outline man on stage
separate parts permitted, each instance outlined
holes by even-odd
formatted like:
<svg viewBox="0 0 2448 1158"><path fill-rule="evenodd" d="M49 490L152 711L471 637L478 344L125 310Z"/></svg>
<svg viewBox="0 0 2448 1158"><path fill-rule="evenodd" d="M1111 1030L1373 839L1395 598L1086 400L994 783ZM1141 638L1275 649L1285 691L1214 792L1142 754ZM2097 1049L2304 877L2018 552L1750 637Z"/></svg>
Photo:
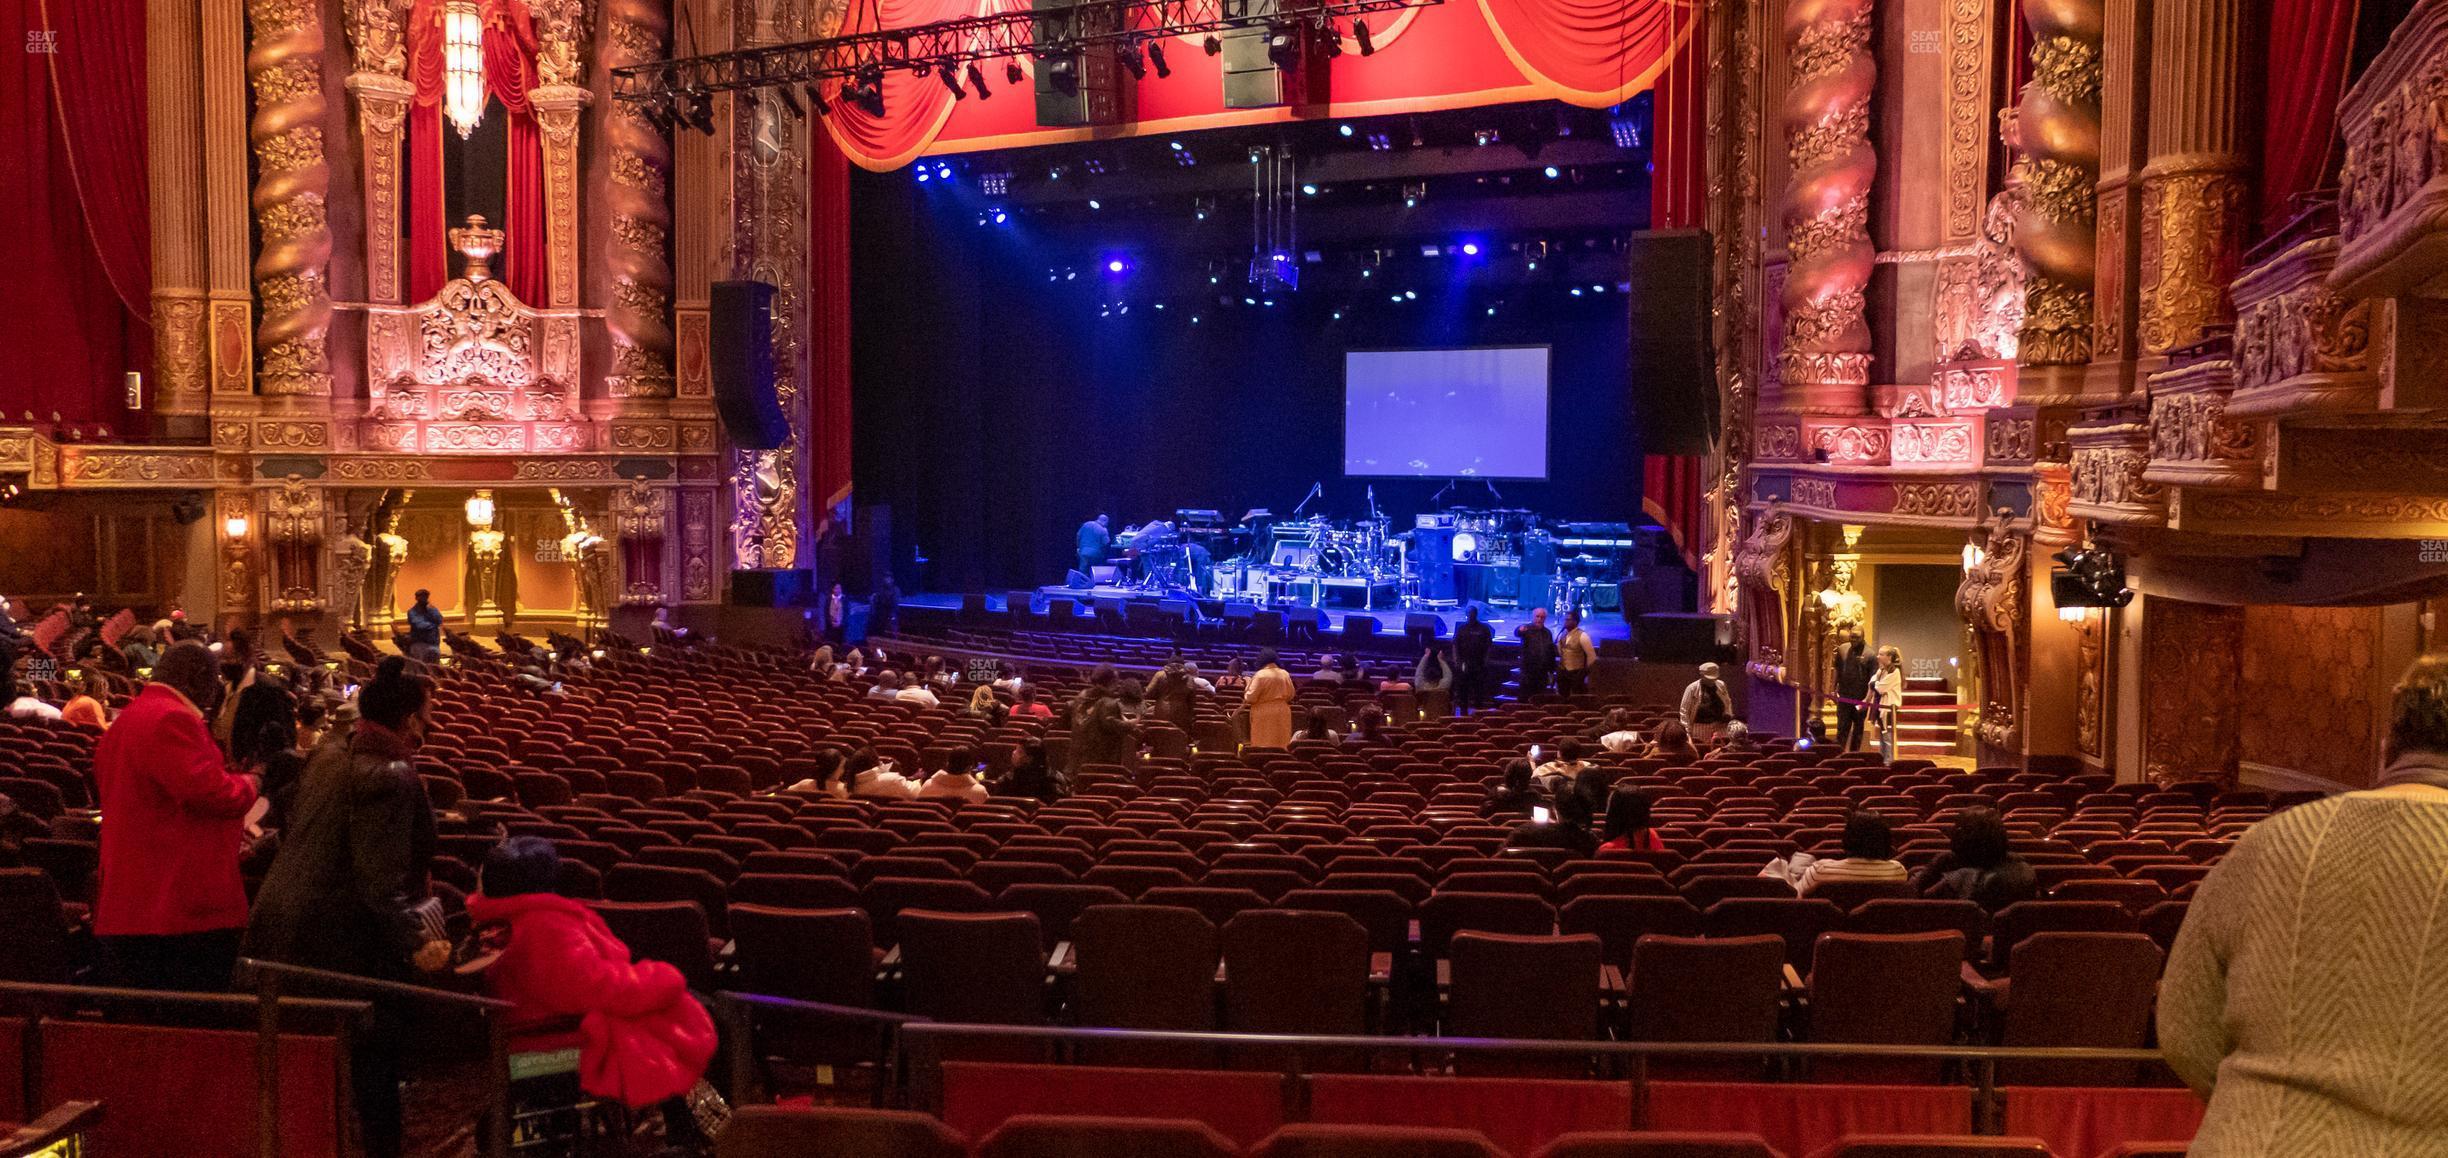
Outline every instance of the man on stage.
<svg viewBox="0 0 2448 1158"><path fill-rule="evenodd" d="M1578 610L1567 610L1564 620L1564 631L1559 643L1559 670L1557 680L1559 692L1567 696L1587 694L1591 669L1596 659L1595 645L1583 627Z"/></svg>
<svg viewBox="0 0 2448 1158"><path fill-rule="evenodd" d="M1111 540L1108 514L1100 513L1092 519L1082 524L1077 533L1078 570L1094 584L1095 568L1104 562Z"/></svg>
<svg viewBox="0 0 2448 1158"><path fill-rule="evenodd" d="M1523 699L1545 694L1556 668L1558 656L1555 634L1547 625L1548 612L1545 607L1533 609L1531 622L1515 629L1520 645L1519 692Z"/></svg>
<svg viewBox="0 0 2448 1158"><path fill-rule="evenodd" d="M1454 627L1453 642L1457 668L1455 699L1464 713L1484 708L1487 702L1488 659L1493 640L1493 629L1481 621L1479 608L1474 605L1467 609L1465 622Z"/></svg>

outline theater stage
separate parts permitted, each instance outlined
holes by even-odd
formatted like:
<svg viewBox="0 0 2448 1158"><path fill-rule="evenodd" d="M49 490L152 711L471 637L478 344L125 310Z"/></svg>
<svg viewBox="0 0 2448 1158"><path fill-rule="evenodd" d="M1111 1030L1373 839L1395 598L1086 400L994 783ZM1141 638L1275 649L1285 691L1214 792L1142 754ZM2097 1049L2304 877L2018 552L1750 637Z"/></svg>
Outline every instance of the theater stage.
<svg viewBox="0 0 2448 1158"><path fill-rule="evenodd" d="M1455 625L1464 621L1465 615L1461 608L1407 610L1399 607L1372 610L1320 607L1333 632L1341 632L1345 618L1352 615L1376 616L1383 633L1400 637L1407 617L1414 614L1439 616L1445 626L1441 634L1449 638ZM1087 589L1050 587L1039 589L1042 598L1069 598L1086 605L1102 598L1153 602L1155 597L1134 589L1103 587ZM1593 612L1584 617L1584 627L1600 645L1611 641L1630 642L1632 635L1630 624L1618 612ZM1499 642L1509 644L1515 628L1530 621L1529 611L1482 605L1481 618L1493 628ZM965 596L955 593L905 594L901 602L902 610L921 609L930 612L958 613ZM984 596L991 611L1007 610L1007 595L990 593ZM1550 615L1550 627L1560 629L1560 618Z"/></svg>

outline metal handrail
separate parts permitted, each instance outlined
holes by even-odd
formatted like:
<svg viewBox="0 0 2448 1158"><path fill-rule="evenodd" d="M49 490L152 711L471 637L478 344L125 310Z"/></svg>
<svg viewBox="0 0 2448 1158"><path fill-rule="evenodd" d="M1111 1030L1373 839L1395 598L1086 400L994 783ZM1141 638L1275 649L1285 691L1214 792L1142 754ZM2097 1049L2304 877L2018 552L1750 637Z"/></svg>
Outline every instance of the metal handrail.
<svg viewBox="0 0 2448 1158"><path fill-rule="evenodd" d="M1653 1058L1797 1060L1833 1057L1966 1062L1973 1075L1971 1083L1940 1083L1937 1088L1963 1089L1971 1095L1975 1133L1998 1133L2003 1121L1997 1070L2000 1063L2021 1061L2166 1063L2160 1050L2131 1048L1803 1043L1638 1042L1137 1030L1087 1027L923 1023L902 1027L897 1065L911 1084L911 1105L940 1110L942 1054L948 1041L988 1039L1066 1043L1128 1043L1198 1045L1283 1050L1282 1074L1288 1099L1298 1102L1311 1073L1305 1064L1307 1054L1328 1050L1628 1059L1632 1129L1645 1127Z"/></svg>
<svg viewBox="0 0 2448 1158"><path fill-rule="evenodd" d="M911 1025L932 1024L932 1020L923 1016L771 996L723 991L714 995L716 1016L724 1023L730 1058L731 1098L734 1104L748 1104L763 1097L756 1081L757 1058L752 1019L755 1013L774 1013L790 1019L849 1025L876 1032L878 1076L870 1099L877 1108L884 1107L888 1094L897 1086L901 1049L899 1033Z"/></svg>
<svg viewBox="0 0 2448 1158"><path fill-rule="evenodd" d="M327 970L242 957L236 966L240 984L254 984L268 1022L281 999L283 982L293 982L381 999L456 1008L474 1012L484 1019L487 1033L487 1067L495 1097L478 1131L479 1154L486 1158L509 1158L511 1139L511 1119L509 1053L505 1014L516 1008L512 1002ZM278 1151L278 1082L259 1092L260 1136L264 1158L276 1158ZM268 1034L258 1044L266 1066L274 1065L277 1042Z"/></svg>

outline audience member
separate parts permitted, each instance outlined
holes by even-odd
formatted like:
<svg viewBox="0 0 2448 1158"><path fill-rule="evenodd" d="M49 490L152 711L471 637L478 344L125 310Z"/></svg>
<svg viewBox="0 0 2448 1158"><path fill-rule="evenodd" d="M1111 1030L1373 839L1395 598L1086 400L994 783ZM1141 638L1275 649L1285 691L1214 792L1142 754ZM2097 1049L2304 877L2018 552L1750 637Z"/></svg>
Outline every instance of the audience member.
<svg viewBox="0 0 2448 1158"><path fill-rule="evenodd" d="M2448 954L2440 948L2448 927L2448 653L2417 658L2394 690L2384 761L2375 786L2292 807L2251 827L2201 884L2168 959L2157 1008L2158 1039L2168 1065L2209 1104L2192 1144L2194 1154L2317 1155L2436 1154L2448 1133L2438 1028L2448 1021Z"/></svg>
<svg viewBox="0 0 2448 1158"><path fill-rule="evenodd" d="M1603 843L1599 845L1599 851L1662 852L1666 850L1663 840L1651 826L1652 801L1648 796L1630 788L1613 790L1608 796L1604 818Z"/></svg>
<svg viewBox="0 0 2448 1158"><path fill-rule="evenodd" d="M1543 823L1534 821L1516 826L1509 835L1506 847L1513 849L1552 848L1567 850L1581 857L1595 856L1598 845L1597 837L1591 832L1592 809L1589 801L1578 792L1567 790L1554 800L1549 821Z"/></svg>
<svg viewBox="0 0 2448 1158"><path fill-rule="evenodd" d="M1140 730L1134 716L1138 695L1135 682L1116 682L1106 686L1104 694L1087 703L1074 726L1071 747L1074 779L1092 765L1132 768L1137 764Z"/></svg>
<svg viewBox="0 0 2448 1158"><path fill-rule="evenodd" d="M1563 622L1564 630L1558 641L1557 683L1559 692L1565 695L1586 695L1589 691L1589 679L1597 658L1595 644L1583 626L1579 610L1567 610Z"/></svg>
<svg viewBox="0 0 2448 1158"><path fill-rule="evenodd" d="M109 696L107 675L98 670L89 668L82 671L72 682L74 693L61 710L61 719L65 722L99 730L107 728L109 719L105 703Z"/></svg>
<svg viewBox="0 0 2448 1158"><path fill-rule="evenodd" d="M430 590L418 589L414 594L414 602L406 614L408 647L407 655L422 662L430 663L439 658L444 616L430 601Z"/></svg>
<svg viewBox="0 0 2448 1158"><path fill-rule="evenodd" d="M993 795L1029 798L1051 803L1062 799L1066 794L1065 787L1058 772L1051 767L1042 741L1033 737L1022 742L1017 761L1008 773L992 785Z"/></svg>
<svg viewBox="0 0 2448 1158"><path fill-rule="evenodd" d="M1396 737L1388 732L1384 711L1375 705L1367 705L1360 710L1352 732L1343 737L1348 744L1375 746L1389 746L1396 742Z"/></svg>
<svg viewBox="0 0 2448 1158"><path fill-rule="evenodd" d="M1757 754L1760 750L1750 734L1747 723L1740 720L1730 720L1723 725L1714 749L1718 753L1737 755Z"/></svg>
<svg viewBox="0 0 2448 1158"><path fill-rule="evenodd" d="M1329 743L1340 743L1342 736L1331 725L1330 718L1323 709L1312 707L1302 714L1302 727L1292 737L1293 741L1317 741Z"/></svg>
<svg viewBox="0 0 2448 1158"><path fill-rule="evenodd" d="M7 706L6 713L11 718L56 721L63 719L62 710L38 697L32 684L24 680L17 680L12 683L13 698Z"/></svg>
<svg viewBox="0 0 2448 1158"><path fill-rule="evenodd" d="M1629 709L1617 708L1609 711L1596 739L1600 746L1609 753L1627 754L1640 752L1643 741L1634 726L1634 715Z"/></svg>
<svg viewBox="0 0 2448 1158"><path fill-rule="evenodd" d="M894 698L899 702L916 704L922 707L931 708L940 706L940 699L927 680L921 676L910 679L897 693Z"/></svg>
<svg viewBox="0 0 2448 1158"><path fill-rule="evenodd" d="M1647 755L1669 761L1669 766L1697 762L1702 755L1693 744L1684 725L1677 721L1670 720L1660 726L1656 733L1656 738L1649 748Z"/></svg>
<svg viewBox="0 0 2448 1158"><path fill-rule="evenodd" d="M1993 912L2020 901L2038 898L2039 886L2031 864L2011 851L2010 837L1999 812L1989 808L1973 808L1957 813L1949 833L1950 848L1922 871L1920 892L1930 897L1970 900Z"/></svg>
<svg viewBox="0 0 2448 1158"><path fill-rule="evenodd" d="M913 798L919 790L919 782L900 774L891 762L882 759L872 749L862 747L849 757L844 768L849 783L848 794L853 797L893 800Z"/></svg>
<svg viewBox="0 0 2448 1158"><path fill-rule="evenodd" d="M1466 608L1465 621L1454 628L1453 639L1455 666L1455 697L1457 709L1466 714L1487 707L1491 693L1490 653L1493 643L1493 629L1481 620L1479 607L1474 604Z"/></svg>
<svg viewBox="0 0 2448 1158"><path fill-rule="evenodd" d="M1443 718L1452 715L1455 672L1441 649L1432 645L1424 650L1414 670L1411 682L1420 716L1431 719Z"/></svg>
<svg viewBox="0 0 2448 1158"><path fill-rule="evenodd" d="M982 762L974 748L960 747L953 750L947 757L944 768L927 779L916 794L920 798L938 798L959 800L982 804L990 794L981 779Z"/></svg>
<svg viewBox="0 0 2448 1158"><path fill-rule="evenodd" d="M270 806L258 824L265 828L283 828L288 823L308 761L298 749L299 739L295 710L289 693L260 683L240 693L227 760L232 767L259 778L260 792Z"/></svg>
<svg viewBox="0 0 2448 1158"><path fill-rule="evenodd" d="M815 774L788 785L786 791L797 793L819 793L835 799L847 799L850 795L849 785L844 775L844 757L839 750L828 746L816 748L808 754L815 767Z"/></svg>
<svg viewBox="0 0 2448 1158"><path fill-rule="evenodd" d="M1016 701L1010 713L1018 717L1040 720L1050 720L1053 714L1051 709L1040 700L1037 686L1024 682L1019 684L1014 694Z"/></svg>
<svg viewBox="0 0 2448 1158"><path fill-rule="evenodd" d="M992 727L999 727L1009 717L1009 710L1002 702L992 684L981 684L973 691L965 712L970 718L985 721Z"/></svg>
<svg viewBox="0 0 2448 1158"><path fill-rule="evenodd" d="M1187 665L1177 657L1164 665L1147 688L1151 715L1158 720L1186 731L1194 725L1198 692Z"/></svg>
<svg viewBox="0 0 2448 1158"><path fill-rule="evenodd" d="M99 891L93 919L110 984L138 988L218 991L228 987L248 917L248 901L239 874L243 821L259 795L256 778L229 772L203 721L223 693L213 654L200 643L184 642L167 649L149 682L98 744L93 761L103 814Z"/></svg>
<svg viewBox="0 0 2448 1158"><path fill-rule="evenodd" d="M1906 868L1894 859L1893 837L1889 822L1879 813L1864 809L1855 811L1848 817L1841 841L1843 858L1814 860L1803 869L1795 884L1798 895L1809 896L1819 885L1840 881L1884 883L1907 881Z"/></svg>
<svg viewBox="0 0 2448 1158"><path fill-rule="evenodd" d="M1344 682L1345 675L1338 656L1328 652L1320 657L1319 668L1309 677L1311 684L1340 685Z"/></svg>
<svg viewBox="0 0 2448 1158"><path fill-rule="evenodd" d="M138 625L130 628L121 641L120 650L130 668L140 673L148 671L157 664L160 657L158 638L153 628L143 625Z"/></svg>
<svg viewBox="0 0 2448 1158"><path fill-rule="evenodd" d="M1505 765L1500 786L1492 790L1482 808L1483 815L1495 820L1526 819L1542 799L1533 782L1533 767L1527 759L1513 759Z"/></svg>
<svg viewBox="0 0 2448 1158"><path fill-rule="evenodd" d="M1730 692L1721 677L1719 665L1713 662L1699 664L1698 678L1686 687L1680 701L1679 717L1692 742L1696 744L1708 742L1733 715Z"/></svg>
<svg viewBox="0 0 2448 1158"><path fill-rule="evenodd" d="M878 673L874 682L865 698L880 700L896 700L901 689L900 677L895 671L885 670Z"/></svg>
<svg viewBox="0 0 2448 1158"><path fill-rule="evenodd" d="M1548 609L1541 607L1533 610L1530 621L1514 630L1519 646L1519 693L1523 700L1545 694L1556 669L1558 658L1555 635L1547 625Z"/></svg>
<svg viewBox="0 0 2448 1158"><path fill-rule="evenodd" d="M1259 670L1247 681L1243 699L1248 711L1248 742L1250 746L1262 748L1289 748L1293 730L1291 704L1296 694L1291 675L1280 666L1272 649L1261 652L1258 658Z"/></svg>
<svg viewBox="0 0 2448 1158"><path fill-rule="evenodd" d="M561 862L551 841L522 835L505 840L486 857L479 894L469 900L469 916L500 948L484 975L491 994L514 1005L506 1020L510 1033L530 1035L522 1049L560 1044L571 1036L548 1032L549 1023L577 1017L580 1086L586 1093L637 1108L661 1104L667 1143L700 1150L705 1143L689 1104L712 1096L702 1077L719 1044L714 1024L674 966L655 960L638 961L588 904L555 893Z"/></svg>
<svg viewBox="0 0 2448 1158"><path fill-rule="evenodd" d="M1553 759L1539 766L1536 771L1536 782L1539 788L1552 798L1571 791L1574 780L1587 766L1585 760L1586 753L1579 740L1568 738L1557 743Z"/></svg>

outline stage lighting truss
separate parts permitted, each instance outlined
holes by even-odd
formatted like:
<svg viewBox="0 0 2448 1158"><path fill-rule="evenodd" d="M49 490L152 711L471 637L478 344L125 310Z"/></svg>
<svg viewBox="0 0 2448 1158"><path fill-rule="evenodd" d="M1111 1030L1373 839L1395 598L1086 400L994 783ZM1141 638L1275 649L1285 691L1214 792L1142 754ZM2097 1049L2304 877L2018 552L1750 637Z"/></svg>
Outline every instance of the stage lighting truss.
<svg viewBox="0 0 2448 1158"><path fill-rule="evenodd" d="M1171 73L1162 45L1176 37L1196 41L1212 56L1221 48L1218 34L1249 28L1267 28L1271 38L1303 26L1332 33L1364 16L1443 4L1445 0L1280 0L1263 16L1252 15L1247 0L1086 0L1064 9L1021 9L900 28L867 31L816 40L650 62L611 70L613 98L648 108L669 108L717 93L833 83L845 99L877 116L882 92L866 80L892 70L937 74L949 89L965 78L975 87L974 64L1004 60L1011 84L1021 58L1056 61L1099 46L1119 49L1128 63L1162 77ZM828 102L810 102L821 114Z"/></svg>

